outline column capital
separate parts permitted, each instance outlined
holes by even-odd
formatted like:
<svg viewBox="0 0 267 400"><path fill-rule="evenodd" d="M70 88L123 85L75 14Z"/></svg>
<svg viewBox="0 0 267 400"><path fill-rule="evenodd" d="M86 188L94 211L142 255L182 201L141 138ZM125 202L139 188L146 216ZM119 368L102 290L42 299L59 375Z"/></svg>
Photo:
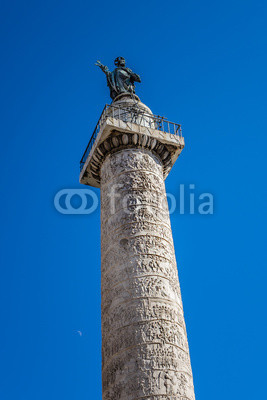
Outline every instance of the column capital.
<svg viewBox="0 0 267 400"><path fill-rule="evenodd" d="M181 134L181 125L166 120L166 118L154 115L148 107L140 101L137 97L122 96L111 105L107 105L104 109L81 161L80 183L96 187L101 187L100 176L100 170L103 162L107 155L126 148L143 148L152 152L158 156L162 163L163 167L164 179L167 177L171 169L184 147L184 139Z"/></svg>

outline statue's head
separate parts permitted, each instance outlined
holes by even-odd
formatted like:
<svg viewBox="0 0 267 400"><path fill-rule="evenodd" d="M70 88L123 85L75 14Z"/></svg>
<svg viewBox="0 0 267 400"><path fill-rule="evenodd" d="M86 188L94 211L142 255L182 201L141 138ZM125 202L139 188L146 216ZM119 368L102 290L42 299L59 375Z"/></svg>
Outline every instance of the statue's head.
<svg viewBox="0 0 267 400"><path fill-rule="evenodd" d="M114 62L114 63L117 67L121 66L124 67L125 65L125 58L123 57L117 57Z"/></svg>

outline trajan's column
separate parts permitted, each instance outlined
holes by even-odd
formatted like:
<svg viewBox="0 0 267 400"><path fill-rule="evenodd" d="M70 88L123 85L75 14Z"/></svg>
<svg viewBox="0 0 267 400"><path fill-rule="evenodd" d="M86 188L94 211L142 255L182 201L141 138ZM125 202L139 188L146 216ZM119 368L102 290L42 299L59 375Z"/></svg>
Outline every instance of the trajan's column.
<svg viewBox="0 0 267 400"><path fill-rule="evenodd" d="M106 75L111 97L113 101L111 105L105 107L81 161L80 183L101 188L101 278L102 300L102 400L195 400L189 352L171 228L164 182L170 170L184 147L184 142L179 124L172 123L163 118L153 115L151 111L135 94L134 82L140 82L140 77L125 66L124 57L118 57L115 61L116 68L112 72L98 61L97 64Z"/></svg>

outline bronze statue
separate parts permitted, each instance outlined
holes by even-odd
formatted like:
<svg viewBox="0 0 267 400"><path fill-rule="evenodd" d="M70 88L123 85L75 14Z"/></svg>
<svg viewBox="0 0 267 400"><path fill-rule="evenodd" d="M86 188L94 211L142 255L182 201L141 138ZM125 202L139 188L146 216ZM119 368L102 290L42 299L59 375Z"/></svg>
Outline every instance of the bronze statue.
<svg viewBox="0 0 267 400"><path fill-rule="evenodd" d="M110 90L110 95L113 100L119 95L123 93L127 93L134 94L135 92L135 87L134 82L141 82L140 76L132 72L130 69L125 67L125 59L122 57L117 57L114 62L116 66L115 70L111 72L106 65L105 67L99 60L95 64L106 74L107 80L107 84Z"/></svg>

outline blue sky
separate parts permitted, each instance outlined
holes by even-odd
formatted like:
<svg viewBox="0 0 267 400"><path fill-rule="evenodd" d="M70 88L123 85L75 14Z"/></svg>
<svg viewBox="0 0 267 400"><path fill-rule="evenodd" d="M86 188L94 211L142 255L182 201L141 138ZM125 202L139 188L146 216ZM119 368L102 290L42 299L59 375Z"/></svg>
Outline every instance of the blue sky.
<svg viewBox="0 0 267 400"><path fill-rule="evenodd" d="M174 213L171 217L188 333L197 400L252 399L265 397L266 364L266 247L264 240L266 221L265 203L266 95L266 4L262 1L115 1L111 2L67 1L2 1L1 5L1 168L1 280L0 284L1 318L1 331L0 399L5 400L70 400L101 399L100 262L100 209L90 215L62 215L55 210L53 200L56 193L63 188L79 188L79 161L104 105L110 101L104 77L93 63L98 59L112 67L114 58L124 55L128 66L141 75L142 83L137 88L137 94L154 112L182 124L186 147L166 181L166 191L179 196L179 184L195 184L195 193L210 192L214 197L214 214L206 216Z"/></svg>

